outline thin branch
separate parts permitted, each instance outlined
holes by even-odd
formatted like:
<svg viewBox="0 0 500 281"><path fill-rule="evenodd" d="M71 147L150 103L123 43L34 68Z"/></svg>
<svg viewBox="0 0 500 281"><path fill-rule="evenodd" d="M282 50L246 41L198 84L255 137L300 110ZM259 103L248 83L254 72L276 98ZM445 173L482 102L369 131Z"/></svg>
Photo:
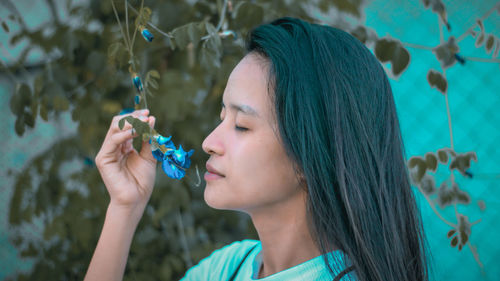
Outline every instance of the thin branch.
<svg viewBox="0 0 500 281"><path fill-rule="evenodd" d="M432 51L434 47L426 46L423 45L410 43L402 42L402 45L412 48L426 50L430 50Z"/></svg>
<svg viewBox="0 0 500 281"><path fill-rule="evenodd" d="M448 225L453 228L456 228L457 226L457 225L452 223L444 218L439 212L436 208L434 204L427 194L425 194L423 190L419 187L421 186L416 185L422 195L424 196L428 203L431 207L434 212L442 221Z"/></svg>
<svg viewBox="0 0 500 281"><path fill-rule="evenodd" d="M58 25L60 22L59 15L58 17L57 10L55 4L53 0L46 0L46 1L48 5L52 15L53 15L54 19L54 20Z"/></svg>
<svg viewBox="0 0 500 281"><path fill-rule="evenodd" d="M438 17L439 30L440 36L440 42L441 44L444 43L444 38L442 24L443 26L441 19L439 15L437 15Z"/></svg>
<svg viewBox="0 0 500 281"><path fill-rule="evenodd" d="M474 61L482 62L495 63L500 63L500 59L487 58L473 57L464 57L465 60Z"/></svg>
<svg viewBox="0 0 500 281"><path fill-rule="evenodd" d="M471 226L475 225L482 221L482 219L481 218L471 223Z"/></svg>
<svg viewBox="0 0 500 281"><path fill-rule="evenodd" d="M138 29L138 26L135 26L134 32L131 45L132 45L132 49L135 43L136 34ZM141 3L141 11L142 11L144 3L144 0L142 0Z"/></svg>
<svg viewBox="0 0 500 281"><path fill-rule="evenodd" d="M25 22L21 14L17 8L12 2L11 0L2 0L0 3L2 5L7 9L13 14L17 17L18 18L16 18L21 26L22 29L27 29L26 23Z"/></svg>
<svg viewBox="0 0 500 281"><path fill-rule="evenodd" d="M6 58L9 57L13 60L14 64L15 65L23 72L29 77L31 74L23 65L19 63L20 62L9 53L7 48L0 42L0 47L2 50L2 51ZM6 69L8 69L6 64L5 63Z"/></svg>
<svg viewBox="0 0 500 281"><path fill-rule="evenodd" d="M475 20L475 23L470 27L462 34L456 39L457 44L458 43L464 39L467 35L471 33L478 23ZM478 20L483 21L488 17L497 9L500 4L500 2L497 2L494 6L487 11L487 12Z"/></svg>
<svg viewBox="0 0 500 281"><path fill-rule="evenodd" d="M181 245L183 249L185 261L188 268L192 267L193 263L192 262L189 248L185 234L184 229L183 223L181 215L180 209L177 209L176 215L176 219L179 232Z"/></svg>
<svg viewBox="0 0 500 281"><path fill-rule="evenodd" d="M448 89L447 87L445 95L447 114L448 118L448 122L450 138L450 143L451 145L450 147L453 151L454 149L453 132L452 127L452 123L450 110L448 94ZM446 80L446 73L444 69L443 70L443 75ZM452 172L452 183L454 178Z"/></svg>
<svg viewBox="0 0 500 281"><path fill-rule="evenodd" d="M478 254L476 249L472 245L469 240L468 242L467 240L467 245L472 253L474 258L478 264L481 268L482 269L483 269L483 265L481 261L480 262L479 254Z"/></svg>
<svg viewBox="0 0 500 281"><path fill-rule="evenodd" d="M228 0L224 0L224 2L221 13L220 19L218 24L216 28L216 32L218 32L222 26L225 17L226 11Z"/></svg>
<svg viewBox="0 0 500 281"><path fill-rule="evenodd" d="M210 34L206 35L201 38L202 40L206 40L218 33L220 29L221 28L224 21L226 12L227 4L228 0L224 0L224 2L221 13L220 17L219 22L216 28L215 34Z"/></svg>
<svg viewBox="0 0 500 281"><path fill-rule="evenodd" d="M5 69L5 71L10 77L12 81L20 82L19 81L19 80L10 70L2 59L0 59L0 63L2 64Z"/></svg>
<svg viewBox="0 0 500 281"><path fill-rule="evenodd" d="M129 43L131 42L130 39L129 25L128 20L128 9L127 5L128 1L126 0L124 2L125 15L126 27L126 33L127 39ZM129 45L129 46L132 51L132 45Z"/></svg>
<svg viewBox="0 0 500 281"><path fill-rule="evenodd" d="M170 35L163 31L153 24L152 23L148 21L147 24L154 29L159 33L164 36L169 38L173 38L174 37ZM130 4L128 4L128 5L131 10L137 14L139 14L139 12Z"/></svg>
<svg viewBox="0 0 500 281"><path fill-rule="evenodd" d="M131 50L126 38L122 25L120 20L115 6L113 0L110 0L110 1L112 5L113 10L121 31L125 44L125 46L129 52L130 54L131 52Z"/></svg>

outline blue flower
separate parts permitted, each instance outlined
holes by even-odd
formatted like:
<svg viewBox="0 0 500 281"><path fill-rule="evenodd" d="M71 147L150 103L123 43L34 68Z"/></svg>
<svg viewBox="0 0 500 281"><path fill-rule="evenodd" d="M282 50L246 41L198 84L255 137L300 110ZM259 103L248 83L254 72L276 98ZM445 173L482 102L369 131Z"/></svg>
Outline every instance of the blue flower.
<svg viewBox="0 0 500 281"><path fill-rule="evenodd" d="M139 92L142 92L143 90L143 86L141 80L139 76L135 74L132 80L133 80L134 85Z"/></svg>
<svg viewBox="0 0 500 281"><path fill-rule="evenodd" d="M119 115L121 115L131 113L134 111L134 108L126 108L122 109L119 113Z"/></svg>
<svg viewBox="0 0 500 281"><path fill-rule="evenodd" d="M141 99L139 95L135 95L134 100L134 102L136 105L139 104Z"/></svg>
<svg viewBox="0 0 500 281"><path fill-rule="evenodd" d="M175 179L182 179L185 175L185 170L179 168L169 161L167 160L166 160L162 162L162 168L163 170L167 175L168 176Z"/></svg>
<svg viewBox="0 0 500 281"><path fill-rule="evenodd" d="M141 32L142 35L145 40L149 42L153 42L152 41L154 38L153 34L147 29L143 28Z"/></svg>
<svg viewBox="0 0 500 281"><path fill-rule="evenodd" d="M192 148L189 152L184 151L181 144L178 149L175 148L175 144L171 141L171 137L165 137L158 135L151 138L149 142L152 144L152 154L156 160L162 162L162 168L165 173L170 177L176 179L182 179L186 173L186 169L190 168L191 161L189 157L195 152Z"/></svg>
<svg viewBox="0 0 500 281"><path fill-rule="evenodd" d="M176 164L186 169L190 167L191 162L189 158L193 153L195 151L191 149L189 152L184 151L182 147L182 145L180 145L178 150L174 150L172 154L172 159L175 163Z"/></svg>

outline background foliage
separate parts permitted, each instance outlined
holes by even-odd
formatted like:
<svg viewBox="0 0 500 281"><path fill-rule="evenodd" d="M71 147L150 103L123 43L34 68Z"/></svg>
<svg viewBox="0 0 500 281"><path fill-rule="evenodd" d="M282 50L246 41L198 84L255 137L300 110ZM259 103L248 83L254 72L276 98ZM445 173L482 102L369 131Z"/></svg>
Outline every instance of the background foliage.
<svg viewBox="0 0 500 281"><path fill-rule="evenodd" d="M20 27L17 32L10 34L10 46L28 39L29 45L13 65L3 64L3 71L16 85L9 102L11 112L16 115L15 130L18 135L25 137L36 124L38 115L47 122L56 122L63 112L70 112L72 118L78 125L77 134L64 137L32 160L22 171L10 175L16 178L9 211L9 223L12 229L11 241L21 252L22 257L35 258L34 270L27 274L21 273L11 278L21 280L82 279L98 239L108 201L105 189L93 162L112 117L125 107L133 107L134 90L128 72L129 56L123 47L121 33L109 1L88 1L77 5L72 1L45 1L53 13L52 21L33 29L27 28L23 17L8 0L2 3L12 14L2 21L2 28L9 33L13 24ZM441 71L429 68L428 83L438 89L448 99L446 69L468 59L460 55L457 40L441 38L439 46L411 46L391 37L378 37L374 30L360 24L364 2L360 1L144 1L152 11L150 21L157 28L149 27L157 39L149 44L140 38L135 39L134 63L139 66L137 70L144 78L149 70L156 70L161 75L157 85L152 84L149 108L157 118L156 130L164 135L173 135L175 143L182 143L187 149L194 148L193 166L203 167L207 157L200 148L203 138L216 126L221 96L229 73L243 55L243 39L250 28L260 23L282 16L291 15L315 22L324 22L347 30L371 48L393 77L401 75L410 63L409 47L426 48L434 53L441 64ZM179 279L186 269L211 253L214 249L238 239L257 238L248 218L238 213L214 211L204 204L202 185L197 187L196 169L192 168L184 181L171 180L159 172L151 200L134 238L125 275L126 279L157 280ZM454 183L453 170L458 170L465 176L475 154L470 152L457 160L452 139L445 162L437 151L435 161L431 153L409 161L415 184L432 206L456 208L456 204L470 204L471 198ZM473 35L477 37L476 45L496 59L500 43L497 37L478 23L466 36ZM466 245L473 225L465 223L466 214L457 212L456 217L449 227L456 230L450 236L452 245ZM457 200L445 201L448 189L438 189L433 185L438 159L450 170L449 186L456 191ZM43 239L34 241L19 235L23 227L36 222L43 222ZM439 1L423 1L421 9L430 8L440 17L440 29L448 24L445 6ZM34 65L27 64L26 58L32 50L41 50L47 60ZM81 23L75 26L62 21L56 12L65 8L72 19ZM124 1L114 1L121 19L125 18ZM132 29L137 15L129 8L129 24ZM139 9L141 1L129 1L132 7ZM219 34L229 30L234 31L237 36Z"/></svg>

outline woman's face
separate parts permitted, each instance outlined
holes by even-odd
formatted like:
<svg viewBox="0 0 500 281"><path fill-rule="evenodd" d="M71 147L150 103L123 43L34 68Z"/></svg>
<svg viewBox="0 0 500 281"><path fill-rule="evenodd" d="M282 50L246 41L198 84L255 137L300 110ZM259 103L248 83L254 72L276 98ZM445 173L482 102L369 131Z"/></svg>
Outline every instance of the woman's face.
<svg viewBox="0 0 500 281"><path fill-rule="evenodd" d="M291 162L287 156L274 130L276 123L274 115L267 91L268 62L253 53L244 57L231 73L224 92L222 109L220 114L221 122L206 138L202 145L204 151L210 155L207 165L207 170L215 170L223 176L217 176L209 172L205 173L206 185L204 196L206 203L213 208L239 210L250 212L275 206L303 195L304 190L300 187Z"/></svg>

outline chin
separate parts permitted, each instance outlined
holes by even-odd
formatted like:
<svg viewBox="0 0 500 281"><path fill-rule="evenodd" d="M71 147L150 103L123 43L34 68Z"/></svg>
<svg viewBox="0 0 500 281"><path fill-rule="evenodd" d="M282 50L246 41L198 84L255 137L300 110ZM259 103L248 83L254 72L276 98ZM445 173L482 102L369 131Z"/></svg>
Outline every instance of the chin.
<svg viewBox="0 0 500 281"><path fill-rule="evenodd" d="M207 205L214 209L225 210L236 210L240 209L236 205L234 200L230 200L228 192L222 192L215 187L214 187L212 183L207 183L204 192L204 199Z"/></svg>

